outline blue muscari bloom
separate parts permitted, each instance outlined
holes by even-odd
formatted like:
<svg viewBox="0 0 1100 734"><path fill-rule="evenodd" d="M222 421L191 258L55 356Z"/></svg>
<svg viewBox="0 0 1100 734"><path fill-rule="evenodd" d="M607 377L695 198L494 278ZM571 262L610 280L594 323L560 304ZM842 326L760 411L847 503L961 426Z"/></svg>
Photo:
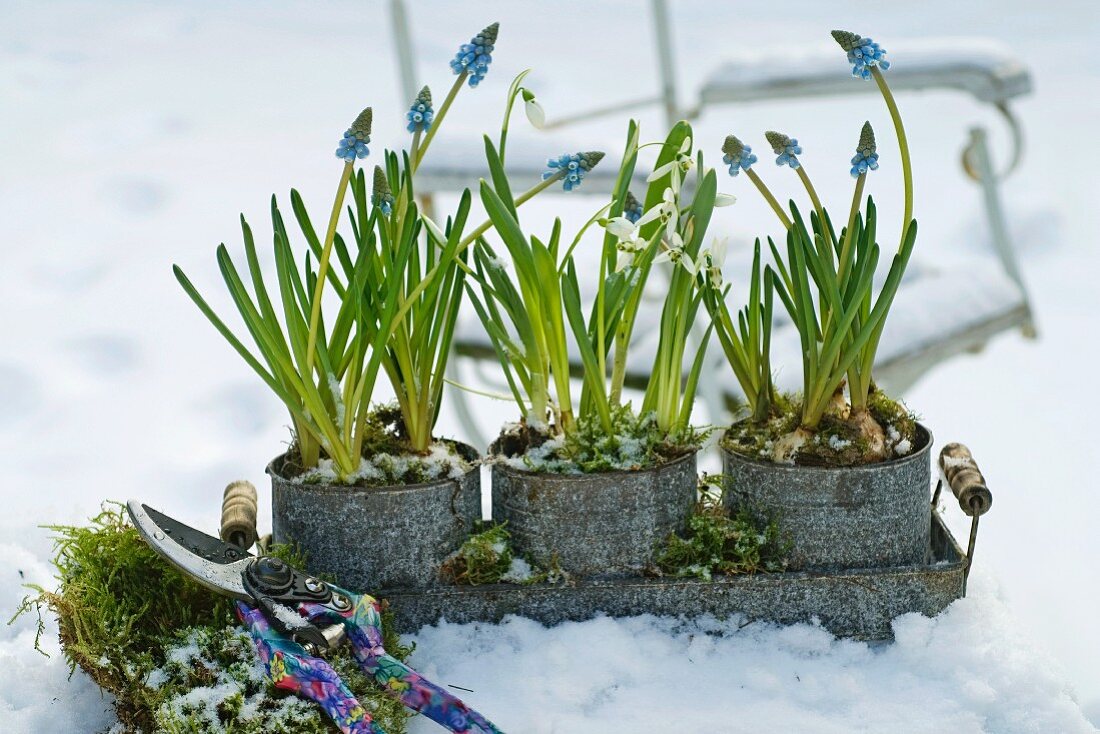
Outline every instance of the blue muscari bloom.
<svg viewBox="0 0 1100 734"><path fill-rule="evenodd" d="M543 173L542 179L544 180L560 175L564 170L563 183L563 189L568 192L579 186L584 177L605 155L601 152L583 152L574 154L564 154L555 159L549 159L547 163L550 170Z"/></svg>
<svg viewBox="0 0 1100 734"><path fill-rule="evenodd" d="M636 223L641 217L644 212L643 206L630 191L628 191L624 203L623 216L632 223Z"/></svg>
<svg viewBox="0 0 1100 734"><path fill-rule="evenodd" d="M373 189L371 200L372 204L380 209L383 214L389 216L392 212L392 206L394 202L394 198L385 173L380 166L376 166L374 170Z"/></svg>
<svg viewBox="0 0 1100 734"><path fill-rule="evenodd" d="M798 141L780 133L773 131L769 131L764 134L767 140L773 149L773 152L777 154L776 165L781 166L788 165L793 169L797 169L801 166L796 156L802 154L802 148L798 145Z"/></svg>
<svg viewBox="0 0 1100 734"><path fill-rule="evenodd" d="M873 130L869 122L864 122L855 156L851 160L852 167L850 172L853 178L857 178L869 170L875 170L879 167L877 149Z"/></svg>
<svg viewBox="0 0 1100 734"><path fill-rule="evenodd" d="M728 134L722 147L724 163L729 166L729 175L736 176L743 170L748 171L758 159L756 155L752 153L751 147L743 144L738 138Z"/></svg>
<svg viewBox="0 0 1100 734"><path fill-rule="evenodd" d="M484 77L492 60L491 53L497 38L499 23L493 23L476 36L467 44L463 44L450 64L453 71L457 76L465 72L469 73L468 82L469 87L476 87Z"/></svg>
<svg viewBox="0 0 1100 734"><path fill-rule="evenodd" d="M846 52L848 61L852 64L852 76L869 81L872 77L871 68L877 66L883 71L890 69L890 62L885 59L886 51L870 38L846 31L833 30L831 35Z"/></svg>
<svg viewBox="0 0 1100 734"><path fill-rule="evenodd" d="M409 132L426 132L430 129L434 114L431 95L429 87L425 86L418 94L407 114L407 128Z"/></svg>
<svg viewBox="0 0 1100 734"><path fill-rule="evenodd" d="M370 141L370 135L372 124L372 108L368 107L362 111L349 128L339 142L335 155L348 163L354 162L357 158L361 159L367 157L369 150L367 145Z"/></svg>

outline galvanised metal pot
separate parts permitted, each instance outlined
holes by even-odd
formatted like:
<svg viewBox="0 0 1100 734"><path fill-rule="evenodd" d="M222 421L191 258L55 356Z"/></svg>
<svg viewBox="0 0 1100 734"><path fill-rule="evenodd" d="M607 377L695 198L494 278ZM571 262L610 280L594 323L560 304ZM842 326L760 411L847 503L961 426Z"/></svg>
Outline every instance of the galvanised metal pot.
<svg viewBox="0 0 1100 734"><path fill-rule="evenodd" d="M574 475L526 472L497 462L492 468L492 509L494 521L507 523L514 550L546 569L553 561L573 576L597 576L636 575L651 563L655 547L671 533L683 530L697 498L696 452L651 469Z"/></svg>
<svg viewBox="0 0 1100 734"><path fill-rule="evenodd" d="M931 510L930 491L932 435L927 428L918 424L914 451L908 455L880 463L846 468L783 465L749 458L720 447L727 486L723 501L730 507L741 504L777 515L780 527L793 544L789 560L791 569L833 570L921 565L928 554Z"/></svg>
<svg viewBox="0 0 1100 734"><path fill-rule="evenodd" d="M360 487L295 483L282 474L285 454L273 460L266 469L272 480L273 541L297 543L307 554L311 572L333 574L341 585L364 590L427 588L439 582L439 569L444 559L461 545L481 516L480 466L476 464L459 479L445 479L423 484L376 487ZM456 442L457 449L468 460L475 463L479 457L474 448Z"/></svg>

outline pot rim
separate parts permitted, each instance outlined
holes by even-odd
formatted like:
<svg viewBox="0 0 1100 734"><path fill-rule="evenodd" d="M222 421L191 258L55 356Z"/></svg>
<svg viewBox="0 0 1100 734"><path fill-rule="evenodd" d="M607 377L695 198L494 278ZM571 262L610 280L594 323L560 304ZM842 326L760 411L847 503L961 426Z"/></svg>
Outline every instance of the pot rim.
<svg viewBox="0 0 1100 734"><path fill-rule="evenodd" d="M422 483L370 486L348 485L340 484L295 482L278 471L276 465L284 461L288 452L283 452L270 461L265 468L265 473L271 477L294 487L307 491L322 493L328 492L353 493L392 493L433 488L464 481L472 474L480 472L484 459L474 447L463 442L451 439L436 439L436 443L446 443L457 447L463 453L473 457L465 459L471 464L470 469L458 478L448 477Z"/></svg>
<svg viewBox="0 0 1100 734"><path fill-rule="evenodd" d="M637 476L652 472L656 472L671 468L698 456L701 448L697 447L683 455L661 464L643 469L631 470L614 470L574 474L564 474L552 472L537 472L518 469L496 459L502 458L499 454L487 456L485 460L494 470L498 469L509 474L522 477L536 477L553 481L564 481L589 479L596 477Z"/></svg>
<svg viewBox="0 0 1100 734"><path fill-rule="evenodd" d="M870 472L887 470L929 455L934 444L934 435L928 427L917 421L917 438L926 438L922 446L911 453L884 461L847 467L839 466L826 466L781 464L752 457L727 449L720 439L717 445L723 456L733 457L742 462L760 467L765 467L778 471L793 472L797 471L810 472L835 472L839 473L858 472ZM744 422L747 418L731 424L730 428ZM723 432L723 439L729 429Z"/></svg>

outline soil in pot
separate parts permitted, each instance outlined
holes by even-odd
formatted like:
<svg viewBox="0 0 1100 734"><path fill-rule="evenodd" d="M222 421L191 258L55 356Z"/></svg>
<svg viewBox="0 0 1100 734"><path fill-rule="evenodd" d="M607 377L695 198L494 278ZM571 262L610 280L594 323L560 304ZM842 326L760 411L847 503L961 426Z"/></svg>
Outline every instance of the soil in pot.
<svg viewBox="0 0 1100 734"><path fill-rule="evenodd" d="M326 459L313 469L303 469L294 450L275 459L267 468L272 480L273 535L277 542L296 542L309 559L308 568L315 573L331 573L345 586L372 592L394 588L424 588L438 583L443 560L460 546L481 515L480 469L476 450L458 442L436 442L425 455L409 451L398 428L375 415L379 430L365 446L363 464L355 475L339 482Z"/></svg>
<svg viewBox="0 0 1100 734"><path fill-rule="evenodd" d="M545 568L557 567L573 576L607 576L639 574L652 564L655 549L669 534L683 530L697 497L696 436L675 445L665 440L650 416L636 417L626 407L616 417L616 432L609 434L595 421L580 424L566 437L548 437L545 432L524 424L508 427L492 448L495 452L493 470L493 519L507 524L516 552Z"/></svg>
<svg viewBox="0 0 1100 734"><path fill-rule="evenodd" d="M732 426L720 443L724 471L728 484L725 500L732 509L741 504L777 516L783 533L791 543L790 563L793 569L829 570L922 565L928 552L930 520L931 434L899 404L884 398L878 400L876 421L882 426L888 460L866 461L872 453L862 434L841 416L828 416L808 439L782 463L774 462L776 445L797 426L797 410L763 425L741 422Z"/></svg>

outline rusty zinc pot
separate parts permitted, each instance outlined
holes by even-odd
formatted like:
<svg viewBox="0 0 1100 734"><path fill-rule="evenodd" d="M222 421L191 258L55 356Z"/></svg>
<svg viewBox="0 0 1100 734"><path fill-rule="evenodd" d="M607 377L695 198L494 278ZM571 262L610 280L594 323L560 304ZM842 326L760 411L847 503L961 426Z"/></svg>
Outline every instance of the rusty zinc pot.
<svg viewBox="0 0 1100 734"><path fill-rule="evenodd" d="M294 541L307 553L310 572L334 574L340 583L354 589L372 591L400 588L425 588L438 583L441 562L462 544L481 515L480 469L477 452L467 445L455 443L462 456L475 464L460 478L439 480L423 484L373 487L307 484L294 482L282 474L285 455L276 458L266 469L272 480L273 539L277 542Z"/></svg>
<svg viewBox="0 0 1100 734"><path fill-rule="evenodd" d="M825 570L890 567L923 564L929 551L930 516L931 432L918 423L914 450L906 456L875 464L843 468L783 465L750 458L720 447L727 487L724 497L728 506L743 504L778 516L780 527L792 543L789 560L792 569Z"/></svg>
<svg viewBox="0 0 1100 734"><path fill-rule="evenodd" d="M492 509L494 522L506 521L515 551L546 569L554 562L573 576L636 575L651 563L655 547L671 533L683 530L697 498L696 452L691 453L650 469L574 475L527 472L498 462L492 466Z"/></svg>

